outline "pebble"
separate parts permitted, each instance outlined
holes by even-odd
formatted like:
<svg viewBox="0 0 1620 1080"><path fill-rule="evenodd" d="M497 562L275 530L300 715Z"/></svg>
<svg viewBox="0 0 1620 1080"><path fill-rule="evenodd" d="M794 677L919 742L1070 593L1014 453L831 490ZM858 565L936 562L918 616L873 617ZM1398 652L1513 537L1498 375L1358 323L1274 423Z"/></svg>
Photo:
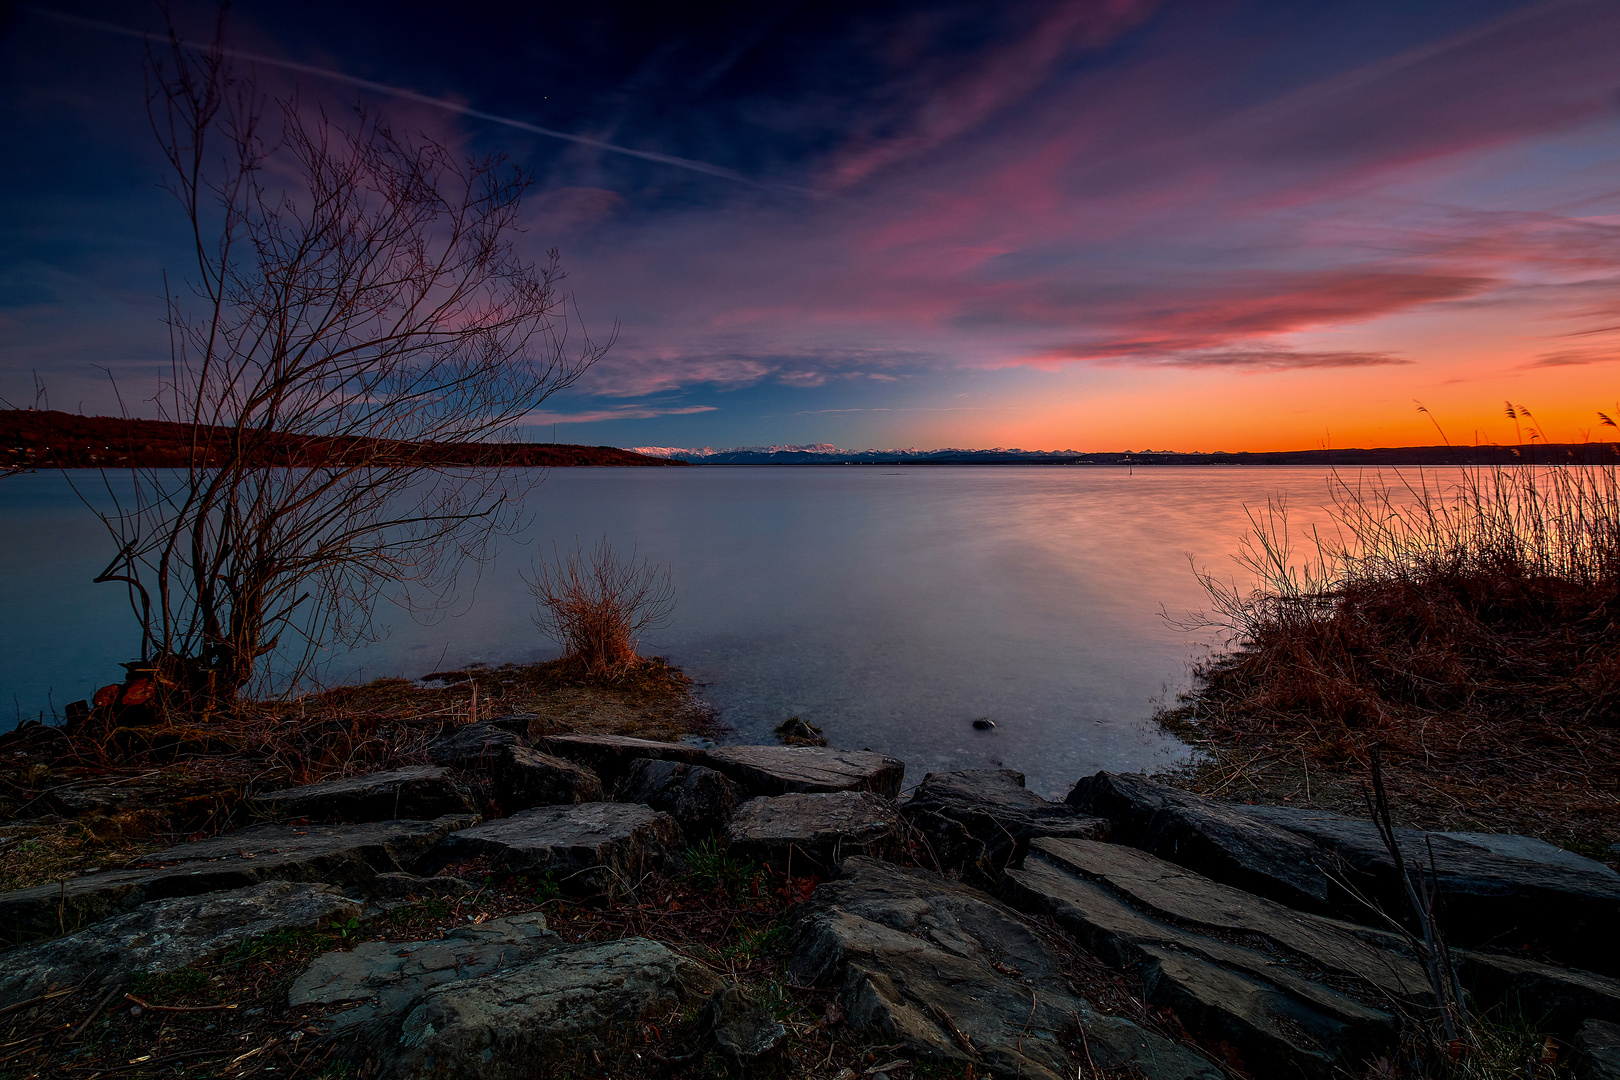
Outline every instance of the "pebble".
<svg viewBox="0 0 1620 1080"><path fill-rule="evenodd" d="M972 727L977 730L991 730L996 726L994 722L987 718L979 718L972 721Z"/></svg>

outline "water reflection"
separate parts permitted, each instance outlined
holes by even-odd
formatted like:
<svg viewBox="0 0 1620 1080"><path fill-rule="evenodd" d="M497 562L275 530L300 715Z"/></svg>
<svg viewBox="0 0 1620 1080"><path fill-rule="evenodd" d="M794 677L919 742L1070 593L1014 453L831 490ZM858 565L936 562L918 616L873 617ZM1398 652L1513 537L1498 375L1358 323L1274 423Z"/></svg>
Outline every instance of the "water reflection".
<svg viewBox="0 0 1620 1080"><path fill-rule="evenodd" d="M686 470L555 469L530 499L535 524L487 567L462 612L424 626L398 614L387 640L331 657L325 672L333 679L409 676L477 660L523 662L555 655L530 622L532 602L519 576L536 553L608 536L617 551L638 551L673 568L678 600L673 620L645 643L692 674L740 740L769 740L769 729L793 713L823 728L836 746L875 748L907 760L909 783L930 769L1005 764L1028 773L1031 788L1056 795L1089 770L1149 768L1181 757L1186 749L1146 724L1153 699L1178 690L1205 640L1176 631L1159 616L1204 606L1186 558L1223 566L1247 524L1243 508L1285 492L1300 522L1321 518L1327 491L1323 469L1159 469L854 467L785 468L704 467ZM38 474L0 480L0 600L9 616L0 627L0 683L21 716L63 704L113 679L137 638L116 588L89 584L109 554L105 536L60 475ZM972 731L971 720L984 715L997 721L993 732Z"/></svg>

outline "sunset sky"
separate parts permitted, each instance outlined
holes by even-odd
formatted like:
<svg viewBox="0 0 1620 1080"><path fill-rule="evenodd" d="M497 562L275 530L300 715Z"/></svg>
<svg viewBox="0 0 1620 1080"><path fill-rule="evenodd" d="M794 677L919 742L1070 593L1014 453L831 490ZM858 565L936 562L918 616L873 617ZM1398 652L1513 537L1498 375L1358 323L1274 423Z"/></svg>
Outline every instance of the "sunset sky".
<svg viewBox="0 0 1620 1080"><path fill-rule="evenodd" d="M528 434L575 443L690 447L827 442L843 447L1247 450L1435 443L1435 419L1453 441L1516 441L1503 401L1527 405L1552 439L1601 438L1598 415L1620 402L1620 3L1483 0L1244 0L680 5L540 4L513 6L236 0L229 43L255 57L259 87L341 110L360 102L469 153L504 153L534 174L524 245L559 248L580 315L599 337L619 325L615 347L575 390L551 400ZM31 405L36 372L56 409L115 412L108 372L135 413L167 358L160 290L189 271L181 214L166 193L143 98L141 32L162 27L154 5L45 0L0 13L0 396ZM179 4L181 29L206 38L211 9Z"/></svg>

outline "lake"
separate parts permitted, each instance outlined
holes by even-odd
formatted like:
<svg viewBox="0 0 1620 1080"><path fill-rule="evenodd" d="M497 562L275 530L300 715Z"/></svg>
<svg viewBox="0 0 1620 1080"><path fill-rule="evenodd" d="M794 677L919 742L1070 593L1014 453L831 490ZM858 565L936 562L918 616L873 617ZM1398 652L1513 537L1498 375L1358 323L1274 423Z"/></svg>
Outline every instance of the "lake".
<svg viewBox="0 0 1620 1080"><path fill-rule="evenodd" d="M632 549L671 569L678 598L672 619L642 644L688 672L738 741L773 741L769 730L792 714L821 727L834 746L878 749L908 762L908 786L929 770L1004 765L1024 771L1037 792L1061 796L1077 777L1099 770L1153 769L1185 758L1188 749L1149 722L1155 704L1189 685L1189 667L1217 636L1177 631L1165 618L1207 606L1187 560L1235 574L1229 557L1247 526L1245 508L1285 494L1298 523L1323 519L1328 477L1321 468L895 467L709 467L681 469L553 469L529 498L533 527L505 546L455 612L426 627L398 613L385 640L331 657L326 677L340 681L423 674L472 662L529 662L557 655L530 622L534 604L520 577L537 554L607 537L621 554ZM139 638L119 587L90 583L112 553L106 535L61 474L39 473L0 479L0 682L10 722L61 707L122 676L117 663L132 657ZM997 724L986 733L970 727L981 716Z"/></svg>

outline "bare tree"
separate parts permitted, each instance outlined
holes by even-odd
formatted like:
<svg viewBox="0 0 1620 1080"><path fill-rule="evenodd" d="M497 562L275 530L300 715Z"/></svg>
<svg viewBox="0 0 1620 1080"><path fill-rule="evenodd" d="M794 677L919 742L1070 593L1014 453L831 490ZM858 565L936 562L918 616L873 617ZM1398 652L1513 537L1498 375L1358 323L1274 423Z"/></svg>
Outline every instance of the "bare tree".
<svg viewBox="0 0 1620 1080"><path fill-rule="evenodd" d="M527 178L498 158L465 158L426 136L403 134L362 109L342 123L296 99L270 99L231 68L220 25L211 48L191 47L174 32L148 55L148 111L194 243L195 273L182 289L166 289L172 363L155 401L160 415L189 429L188 464L178 471L141 468L104 518L119 552L98 579L127 585L160 702L200 713L227 708L262 672L266 653L284 657L283 677L304 673L320 648L366 638L380 597L444 597L465 559L485 556L492 538L515 525L524 478L481 449L551 394L573 384L608 348L585 339L572 346L555 250L546 266L527 263L512 248Z"/></svg>

